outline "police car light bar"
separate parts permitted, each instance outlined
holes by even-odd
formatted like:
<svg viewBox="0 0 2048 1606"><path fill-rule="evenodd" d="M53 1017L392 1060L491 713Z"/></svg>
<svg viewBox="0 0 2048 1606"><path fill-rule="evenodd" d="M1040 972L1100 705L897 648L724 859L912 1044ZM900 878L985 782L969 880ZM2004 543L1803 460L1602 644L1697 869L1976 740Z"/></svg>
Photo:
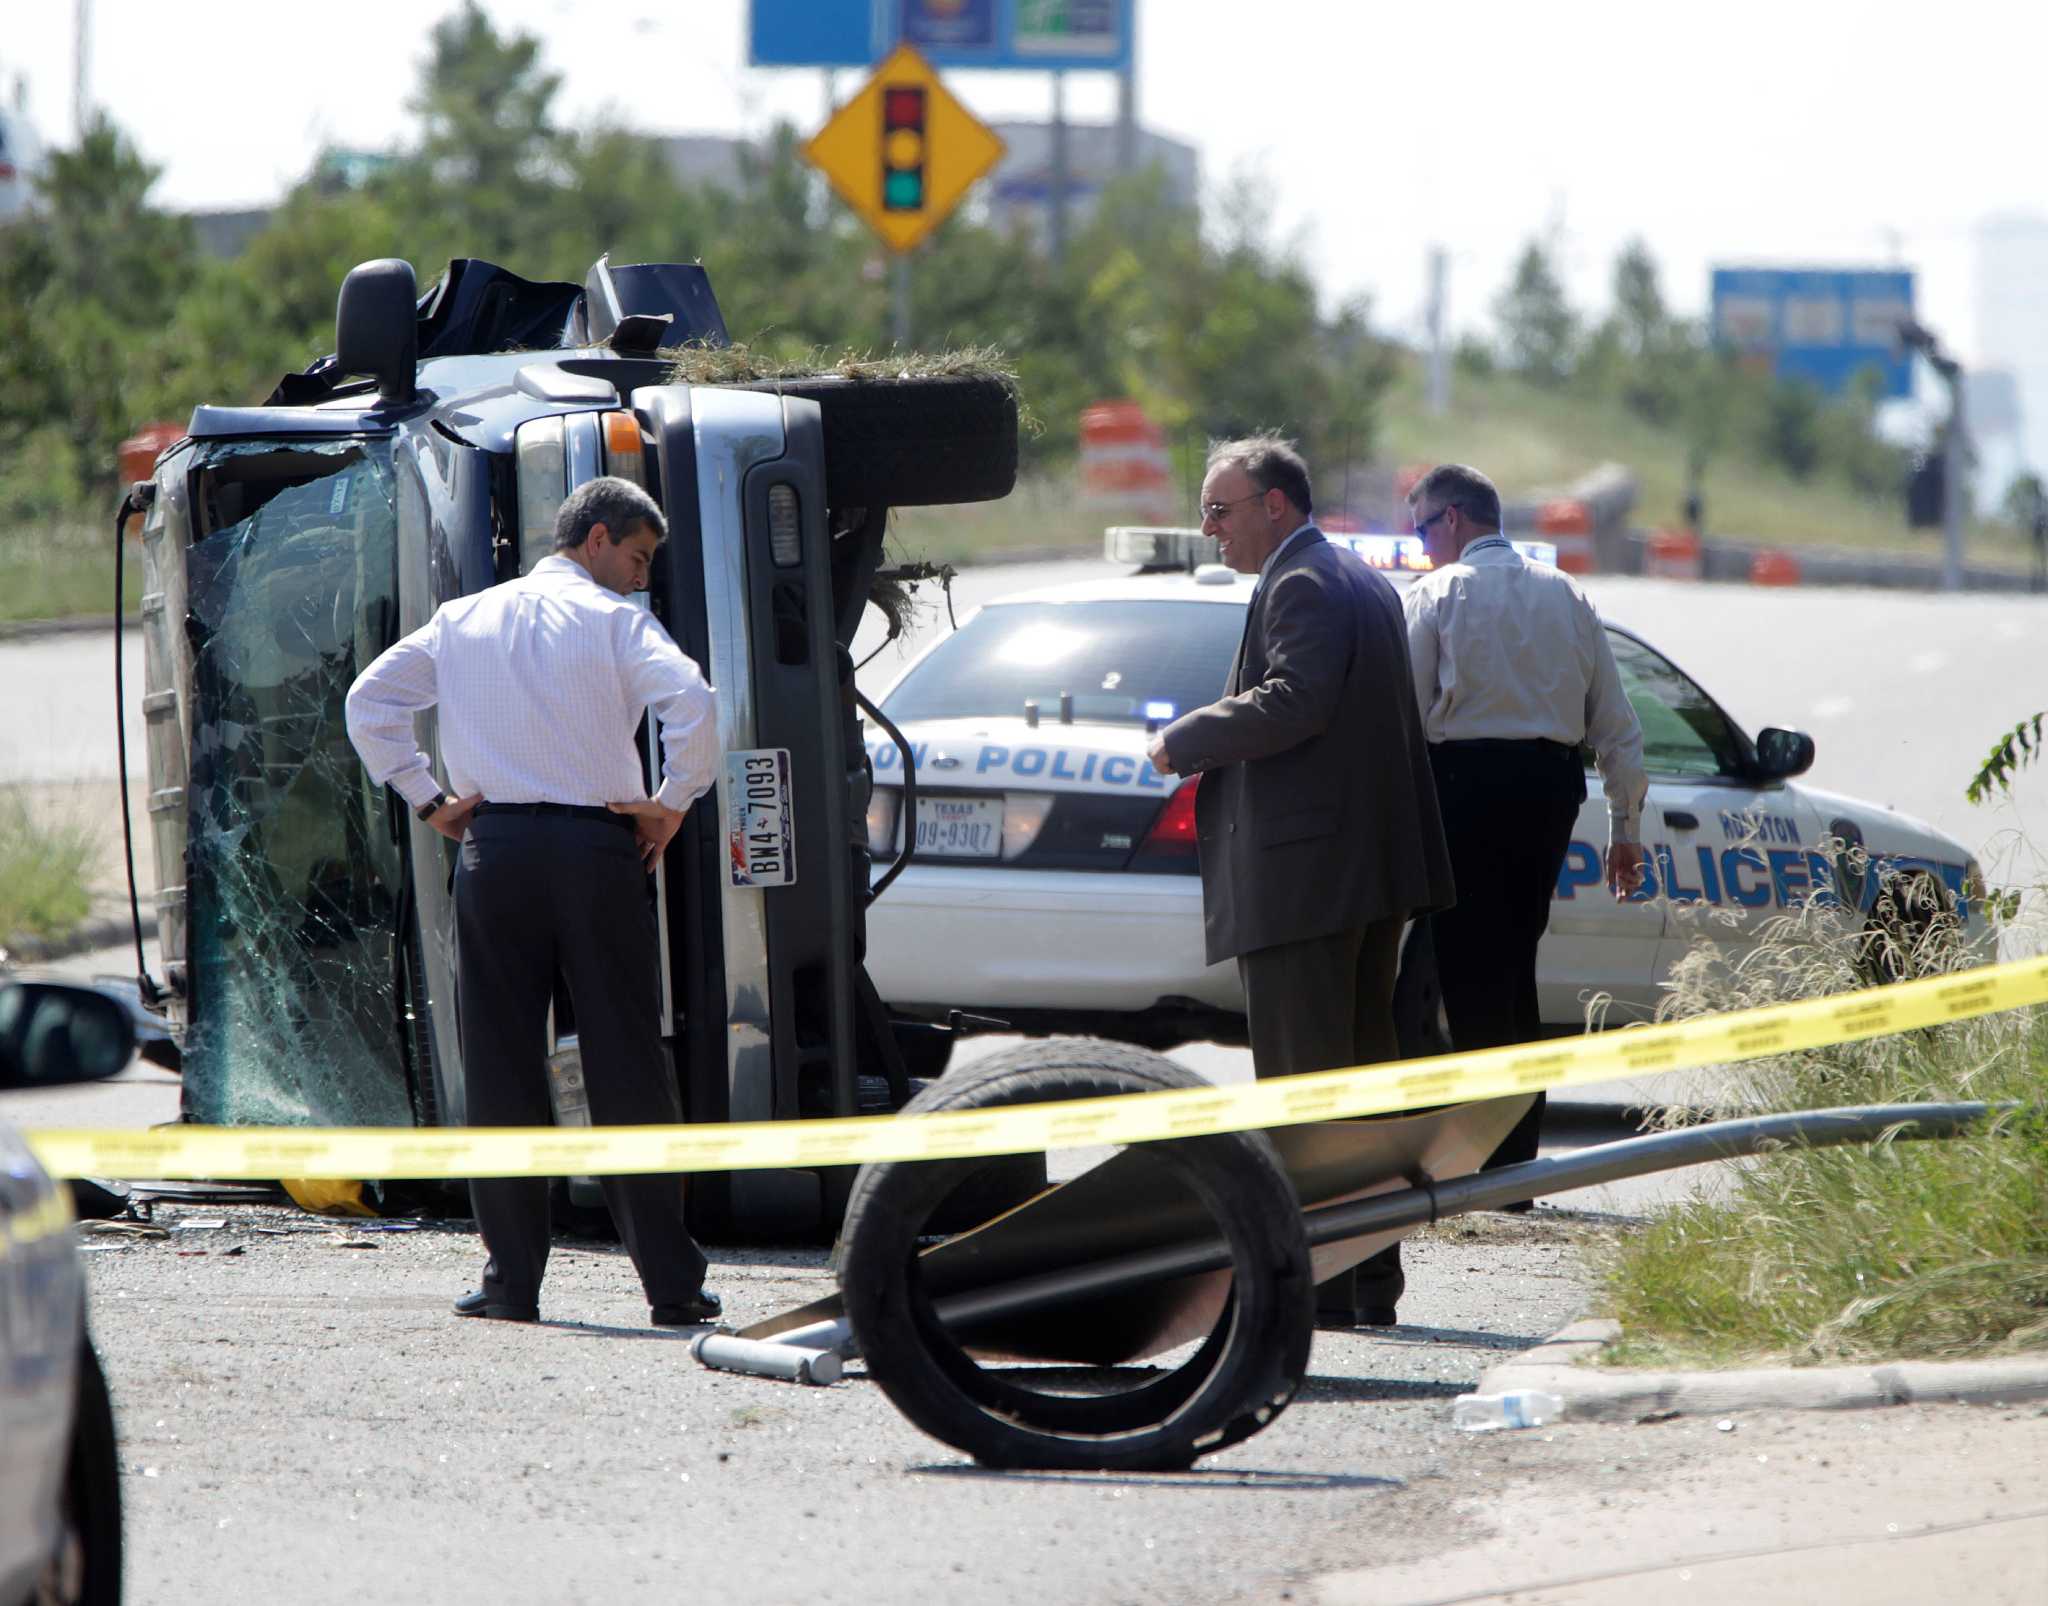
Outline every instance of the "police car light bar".
<svg viewBox="0 0 2048 1606"><path fill-rule="evenodd" d="M1422 572L1430 569L1431 564L1421 539L1413 535L1357 534L1330 534L1326 537L1335 544L1351 551L1372 568L1400 572Z"/></svg>
<svg viewBox="0 0 2048 1606"><path fill-rule="evenodd" d="M1183 527L1115 526L1105 529L1104 554L1109 561L1134 565L1146 570L1190 570L1220 561L1219 543L1198 530ZM1389 572L1424 573L1433 567L1422 540L1413 534L1356 534L1325 532L1330 542L1351 551L1371 567ZM1525 559L1556 567L1556 547L1550 542L1515 539L1509 545Z"/></svg>
<svg viewBox="0 0 2048 1606"><path fill-rule="evenodd" d="M1412 573L1426 573L1434 566L1421 539L1412 533L1403 535L1385 534L1327 534L1329 540L1352 551L1370 566L1385 571ZM1509 543L1513 550L1530 561L1556 567L1556 549L1553 543L1515 539Z"/></svg>
<svg viewBox="0 0 2048 1606"><path fill-rule="evenodd" d="M1135 565L1148 570L1192 570L1202 563L1214 563L1220 560L1219 542L1195 529L1182 527L1112 526L1104 531L1104 556L1108 561Z"/></svg>

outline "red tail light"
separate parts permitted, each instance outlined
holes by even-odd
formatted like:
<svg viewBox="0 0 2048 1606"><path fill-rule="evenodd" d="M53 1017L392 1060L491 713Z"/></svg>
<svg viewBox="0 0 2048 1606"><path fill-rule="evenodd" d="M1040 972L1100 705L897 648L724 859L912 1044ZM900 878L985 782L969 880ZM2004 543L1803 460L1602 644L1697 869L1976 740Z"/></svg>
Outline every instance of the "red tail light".
<svg viewBox="0 0 2048 1606"><path fill-rule="evenodd" d="M1196 799L1200 776L1186 778L1164 802L1150 830L1133 855L1128 868L1134 871L1161 872L1195 872L1198 868Z"/></svg>

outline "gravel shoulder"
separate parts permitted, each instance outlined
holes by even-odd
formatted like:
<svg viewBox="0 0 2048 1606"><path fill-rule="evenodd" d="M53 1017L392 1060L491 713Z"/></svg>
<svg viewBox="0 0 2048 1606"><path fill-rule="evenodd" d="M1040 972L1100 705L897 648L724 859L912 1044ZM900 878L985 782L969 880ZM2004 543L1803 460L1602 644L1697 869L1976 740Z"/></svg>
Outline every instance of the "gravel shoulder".
<svg viewBox="0 0 2048 1606"><path fill-rule="evenodd" d="M664 1598L687 1587L735 1593L744 1600L899 1599L941 1587L952 1602L1216 1600L1305 1566L1340 1567L1386 1546L1414 1555L1416 1512L1437 1506L1474 1446L1449 1426L1449 1398L1578 1312L1571 1222L1474 1217L1432 1229L1411 1248L1411 1324L1386 1335L1319 1334L1309 1389L1275 1427L1189 1476L988 1475L918 1433L864 1380L818 1391L699 1369L681 1336L649 1328L629 1263L615 1246L558 1244L537 1326L457 1321L447 1303L473 1283L481 1253L467 1226L430 1224L398 1233L271 1209L158 1205L163 1237L87 1232L93 1318L120 1412L135 1599L158 1604L270 1597L536 1601ZM713 1277L734 1322L749 1321L829 1291L822 1251L713 1250Z"/></svg>
<svg viewBox="0 0 2048 1606"><path fill-rule="evenodd" d="M1869 1545L1900 1535L1939 1548L1930 1526L1973 1524L2010 1545L2035 1542L2023 1514L2048 1512L2048 1413L1932 1406L1827 1415L1747 1413L1730 1432L1694 1418L1467 1436L1451 1428L1450 1398L1585 1312L1576 1237L1619 1229L1620 1219L1555 1210L1456 1218L1410 1240L1407 1325L1387 1332L1318 1334L1308 1389L1273 1428L1186 1476L987 1474L915 1432L860 1375L820 1391L697 1368L682 1336L649 1328L628 1261L613 1245L558 1244L536 1326L457 1321L447 1303L473 1282L481 1252L466 1224L427 1223L405 1232L260 1207L158 1204L159 1236L86 1231L94 1320L121 1417L132 1598L153 1604L263 1598L538 1602L664 1599L691 1590L754 1601L903 1600L942 1591L948 1602L1449 1601L1557 1579L1564 1593L1515 1594L1515 1600L1579 1600L1599 1580L1732 1555L1795 1577L1846 1520ZM739 1323L829 1291L822 1251L713 1249L713 1280Z"/></svg>

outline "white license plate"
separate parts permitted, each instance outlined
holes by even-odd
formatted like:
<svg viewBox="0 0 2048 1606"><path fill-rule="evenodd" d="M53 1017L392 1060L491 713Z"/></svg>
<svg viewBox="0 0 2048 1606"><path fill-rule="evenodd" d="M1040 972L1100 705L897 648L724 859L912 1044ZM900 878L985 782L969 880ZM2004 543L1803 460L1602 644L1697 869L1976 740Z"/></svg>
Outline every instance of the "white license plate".
<svg viewBox="0 0 2048 1606"><path fill-rule="evenodd" d="M950 857L995 858L1000 856L1004 806L1001 798L918 797L917 802L917 835L914 849L919 853Z"/></svg>
<svg viewBox="0 0 2048 1606"><path fill-rule="evenodd" d="M737 887L787 886L796 879L793 855L793 819L790 803L790 763L787 749L733 750L726 754L725 799L730 883Z"/></svg>

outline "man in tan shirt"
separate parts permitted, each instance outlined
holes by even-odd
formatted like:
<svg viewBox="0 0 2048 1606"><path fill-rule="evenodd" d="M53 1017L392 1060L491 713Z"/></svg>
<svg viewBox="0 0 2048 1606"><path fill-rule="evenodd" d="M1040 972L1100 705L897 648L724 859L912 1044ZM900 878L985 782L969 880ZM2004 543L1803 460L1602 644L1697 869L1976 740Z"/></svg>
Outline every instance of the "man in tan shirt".
<svg viewBox="0 0 2048 1606"><path fill-rule="evenodd" d="M1502 535L1499 494L1484 474L1463 465L1445 465L1428 473L1409 494L1415 529L1424 537L1434 568L1404 598L1413 676L1458 892L1457 906L1430 919L1452 1045L1463 1052L1532 1040L1542 1034L1535 982L1536 955L1579 807L1587 796L1582 746L1595 753L1608 803L1607 879L1616 898L1634 891L1643 879L1640 815L1647 789L1641 729L1624 692L1600 617L1574 581L1554 568L1525 560ZM1501 1143L1489 1166L1533 1159L1537 1152L1544 1100L1540 1092L1527 1116Z"/></svg>

